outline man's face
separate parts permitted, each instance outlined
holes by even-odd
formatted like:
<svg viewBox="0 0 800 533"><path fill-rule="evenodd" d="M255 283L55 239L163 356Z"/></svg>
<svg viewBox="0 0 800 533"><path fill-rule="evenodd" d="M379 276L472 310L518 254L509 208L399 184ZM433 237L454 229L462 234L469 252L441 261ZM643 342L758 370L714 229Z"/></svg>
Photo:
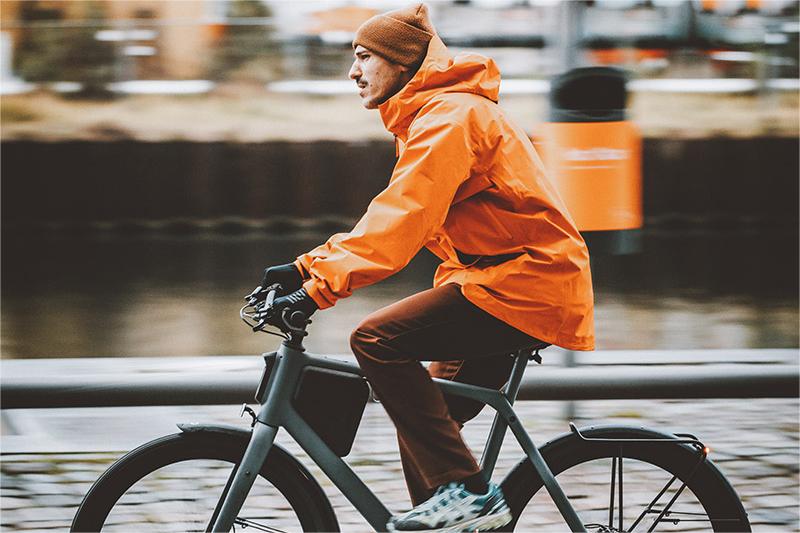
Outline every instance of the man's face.
<svg viewBox="0 0 800 533"><path fill-rule="evenodd" d="M392 62L374 53L359 44L354 51L354 61L348 74L351 79L355 80L360 90L359 95L365 108L370 109L375 109L399 91L411 79L411 73L408 67Z"/></svg>

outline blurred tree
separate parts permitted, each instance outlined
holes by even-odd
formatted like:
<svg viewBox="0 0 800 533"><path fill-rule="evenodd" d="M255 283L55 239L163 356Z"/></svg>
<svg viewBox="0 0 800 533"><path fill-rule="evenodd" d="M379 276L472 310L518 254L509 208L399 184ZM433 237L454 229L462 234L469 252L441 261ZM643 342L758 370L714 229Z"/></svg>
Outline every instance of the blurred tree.
<svg viewBox="0 0 800 533"><path fill-rule="evenodd" d="M96 40L95 34L105 26L106 18L102 3L98 1L83 2L83 15L77 26L59 25L63 18L63 12L56 8L42 8L37 1L21 2L20 19L24 26L16 58L16 67L24 79L33 82L74 81L82 84L82 89L75 96L91 98L103 98L112 95L106 85L114 80L116 57L113 43Z"/></svg>
<svg viewBox="0 0 800 533"><path fill-rule="evenodd" d="M107 86L115 80L116 55L113 43L97 40L95 36L98 31L106 26L105 10L100 2L92 1L86 3L85 12L85 19L92 24L72 32L68 41L65 52L64 65L66 79L74 79L83 83L83 88L80 94L86 97L109 97L111 93Z"/></svg>
<svg viewBox="0 0 800 533"><path fill-rule="evenodd" d="M271 28L264 24L260 24L258 20L253 20L253 24L249 24L247 19L261 19L270 17L272 13L268 6L259 0L234 0L230 3L226 16L231 23L227 24L216 47L214 56L210 66L210 77L215 80L222 80L234 78L253 61L267 58L272 50L270 40Z"/></svg>
<svg viewBox="0 0 800 533"><path fill-rule="evenodd" d="M57 9L49 9L41 8L36 1L20 3L20 21L22 25L20 40L14 56L15 69L25 79L32 82L51 81L55 79L53 66L60 62L61 44L63 37L63 28L50 28L36 26L43 22L59 22L62 17L62 12Z"/></svg>

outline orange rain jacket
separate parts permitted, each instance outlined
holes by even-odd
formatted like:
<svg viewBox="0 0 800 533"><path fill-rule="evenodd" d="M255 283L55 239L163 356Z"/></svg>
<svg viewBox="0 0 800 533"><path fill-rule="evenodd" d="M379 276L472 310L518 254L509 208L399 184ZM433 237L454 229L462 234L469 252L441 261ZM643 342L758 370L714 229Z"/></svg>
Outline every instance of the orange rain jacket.
<svg viewBox="0 0 800 533"><path fill-rule="evenodd" d="M379 107L385 127L397 137L399 158L387 187L375 197L352 231L333 235L326 243L301 256L296 261L306 279L303 286L322 310L361 287L370 285L403 269L424 245L443 261L435 273L434 286L456 282L468 301L531 336L568 349L593 350L593 300L588 251L524 130L511 123L497 103L501 75L492 59L473 54L460 54L454 58L436 35L419 70L405 87Z"/></svg>

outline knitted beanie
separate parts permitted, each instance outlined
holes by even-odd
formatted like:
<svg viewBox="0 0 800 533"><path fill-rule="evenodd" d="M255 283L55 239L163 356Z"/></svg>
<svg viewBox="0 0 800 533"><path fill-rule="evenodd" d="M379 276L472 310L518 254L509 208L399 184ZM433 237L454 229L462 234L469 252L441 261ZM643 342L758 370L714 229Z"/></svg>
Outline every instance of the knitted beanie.
<svg viewBox="0 0 800 533"><path fill-rule="evenodd" d="M360 45L380 55L393 62L408 66L413 66L421 62L427 52L428 44L435 32L429 18L427 5L420 3L409 7L391 11L370 18L359 27L353 41L353 48Z"/></svg>

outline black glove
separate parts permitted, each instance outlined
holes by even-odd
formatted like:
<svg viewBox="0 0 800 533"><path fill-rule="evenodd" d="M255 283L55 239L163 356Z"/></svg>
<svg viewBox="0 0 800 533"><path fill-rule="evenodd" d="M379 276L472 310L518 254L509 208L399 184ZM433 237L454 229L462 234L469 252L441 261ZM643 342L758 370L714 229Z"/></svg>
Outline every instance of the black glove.
<svg viewBox="0 0 800 533"><path fill-rule="evenodd" d="M265 269L260 286L264 289L277 283L281 285L281 290L279 295L284 295L296 291L302 287L303 279L301 274L295 265L291 263L282 265L272 266Z"/></svg>
<svg viewBox="0 0 800 533"><path fill-rule="evenodd" d="M269 310L265 309L257 318L264 319L271 324L282 328L284 324L284 320L293 326L298 327L302 326L302 322L298 323L297 317L293 318L293 314L298 311L302 312L304 319L308 319L319 307L309 295L303 287L287 295L276 298L273 302L272 306Z"/></svg>

